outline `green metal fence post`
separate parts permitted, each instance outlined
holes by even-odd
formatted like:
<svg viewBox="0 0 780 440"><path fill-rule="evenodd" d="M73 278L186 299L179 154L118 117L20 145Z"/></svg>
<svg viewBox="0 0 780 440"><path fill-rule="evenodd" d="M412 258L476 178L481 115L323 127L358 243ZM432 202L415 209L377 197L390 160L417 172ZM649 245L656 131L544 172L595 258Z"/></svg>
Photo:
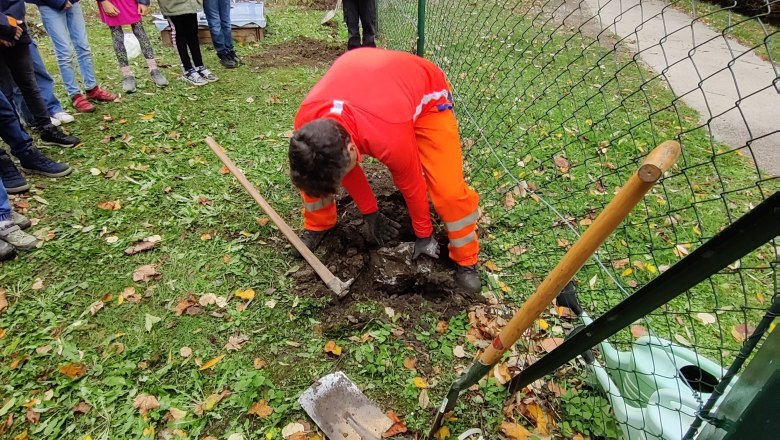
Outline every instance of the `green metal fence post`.
<svg viewBox="0 0 780 440"><path fill-rule="evenodd" d="M418 35L417 42L417 55L423 57L425 52L425 16L427 0L418 0L418 11L417 34Z"/></svg>

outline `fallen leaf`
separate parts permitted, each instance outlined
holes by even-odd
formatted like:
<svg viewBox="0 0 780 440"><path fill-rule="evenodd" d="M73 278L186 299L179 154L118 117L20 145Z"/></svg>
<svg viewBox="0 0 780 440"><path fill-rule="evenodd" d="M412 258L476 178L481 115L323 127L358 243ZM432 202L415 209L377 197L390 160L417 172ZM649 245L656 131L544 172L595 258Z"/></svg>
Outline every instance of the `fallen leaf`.
<svg viewBox="0 0 780 440"><path fill-rule="evenodd" d="M86 372L87 368L85 364L81 363L68 363L59 367L58 370L64 375L72 379L77 379L83 376Z"/></svg>
<svg viewBox="0 0 780 440"><path fill-rule="evenodd" d="M142 120L147 121L153 119L155 115L155 113L150 113L143 115L141 118Z"/></svg>
<svg viewBox="0 0 780 440"><path fill-rule="evenodd" d="M28 407L26 412L26 416L25 417L28 422L33 425L38 423L40 419L40 413L34 411L33 407Z"/></svg>
<svg viewBox="0 0 780 440"><path fill-rule="evenodd" d="M529 403L526 407L529 414L536 424L536 433L546 437L550 435L550 428L554 427L554 419L548 414L538 405L534 403Z"/></svg>
<svg viewBox="0 0 780 440"><path fill-rule="evenodd" d="M224 175L226 175L230 173L230 172L227 166L223 165L219 170L219 174Z"/></svg>
<svg viewBox="0 0 780 440"><path fill-rule="evenodd" d="M418 401L420 408L425 409L429 407L430 402L428 394L427 389L422 389L418 397Z"/></svg>
<svg viewBox="0 0 780 440"><path fill-rule="evenodd" d="M16 436L12 438L14 439L12 440L27 440L29 439L27 430L25 430Z"/></svg>
<svg viewBox="0 0 780 440"><path fill-rule="evenodd" d="M647 330L644 326L638 325L632 325L630 330L633 337L638 338L648 335L648 331Z"/></svg>
<svg viewBox="0 0 780 440"><path fill-rule="evenodd" d="M689 253L688 249L685 246L681 244L677 244L673 250L674 254L679 257L683 257L688 255Z"/></svg>
<svg viewBox="0 0 780 440"><path fill-rule="evenodd" d="M270 219L266 217L260 217L256 219L256 220L259 226L265 226L269 223Z"/></svg>
<svg viewBox="0 0 780 440"><path fill-rule="evenodd" d="M163 319L158 317L147 313L146 315L145 313L145 328L147 332L151 332L152 329L155 324L160 322Z"/></svg>
<svg viewBox="0 0 780 440"><path fill-rule="evenodd" d="M403 362L403 366L407 369L410 370L414 370L416 366L416 360L410 357L406 357Z"/></svg>
<svg viewBox="0 0 780 440"><path fill-rule="evenodd" d="M413 379L414 384L417 388L424 389L428 387L428 385L425 379L421 377L418 376Z"/></svg>
<svg viewBox="0 0 780 440"><path fill-rule="evenodd" d="M241 433L233 433L228 436L227 440L246 440L243 434Z"/></svg>
<svg viewBox="0 0 780 440"><path fill-rule="evenodd" d="M272 309L276 307L277 301L273 299L268 299L270 300L265 301L264 306L270 309Z"/></svg>
<svg viewBox="0 0 780 440"><path fill-rule="evenodd" d="M598 274L595 274L589 281L589 286L590 288L594 288L596 286L598 279Z"/></svg>
<svg viewBox="0 0 780 440"><path fill-rule="evenodd" d="M157 264L147 264L149 265L138 266L133 273L133 281L138 282L147 282L151 280L157 280L161 278L162 274L157 271Z"/></svg>
<svg viewBox="0 0 780 440"><path fill-rule="evenodd" d="M51 351L52 348L51 345L46 345L35 348L37 349L35 350L37 354L42 355L47 353Z"/></svg>
<svg viewBox="0 0 780 440"><path fill-rule="evenodd" d="M294 134L292 130L289 130L285 132L284 131L283 136L286 138L292 138Z"/></svg>
<svg viewBox="0 0 780 440"><path fill-rule="evenodd" d="M486 268L492 272L499 272L502 270L496 264L496 263L491 260L489 260L484 264L485 268Z"/></svg>
<svg viewBox="0 0 780 440"><path fill-rule="evenodd" d="M199 369L201 371L209 369L213 367L220 361L224 358L225 354L222 354L208 361L202 365Z"/></svg>
<svg viewBox="0 0 780 440"><path fill-rule="evenodd" d="M160 240L152 241L148 239L144 239L137 242L125 249L124 253L127 255L134 255L138 253L153 249ZM154 237L159 237L158 235Z"/></svg>
<svg viewBox="0 0 780 440"><path fill-rule="evenodd" d="M118 242L119 240L120 239L116 236L109 236L105 238L105 241L109 244L114 244Z"/></svg>
<svg viewBox="0 0 780 440"><path fill-rule="evenodd" d="M92 316L97 315L98 311L102 309L105 303L101 300L99 300L94 302L89 306L89 311Z"/></svg>
<svg viewBox="0 0 780 440"><path fill-rule="evenodd" d="M435 329L437 333L441 334L445 333L448 329L449 326L447 322L443 320L439 320Z"/></svg>
<svg viewBox="0 0 780 440"><path fill-rule="evenodd" d="M546 352L550 352L563 343L563 338L552 337L554 338L546 338L540 341L539 343L542 349Z"/></svg>
<svg viewBox="0 0 780 440"><path fill-rule="evenodd" d="M234 334L229 337L229 339L224 348L229 351L238 351L245 343L249 341L249 337L245 335Z"/></svg>
<svg viewBox="0 0 780 440"><path fill-rule="evenodd" d="M151 395L145 394L139 394L134 401L134 406L139 412L144 417L150 410L159 409L160 405L156 397Z"/></svg>
<svg viewBox="0 0 780 440"><path fill-rule="evenodd" d="M511 210L517 203L512 193L511 192L507 192L504 199L503 206L505 210Z"/></svg>
<svg viewBox="0 0 780 440"><path fill-rule="evenodd" d="M453 349L453 355L458 358L462 358L466 357L466 354L463 346L461 345L456 345Z"/></svg>
<svg viewBox="0 0 780 440"><path fill-rule="evenodd" d="M260 369L264 368L267 364L267 362L261 358L255 358L253 361L253 367L256 369Z"/></svg>
<svg viewBox="0 0 780 440"><path fill-rule="evenodd" d="M121 209L121 202L117 200L115 201L104 201L97 204L98 208L105 210L112 211L116 211L120 209Z"/></svg>
<svg viewBox="0 0 780 440"><path fill-rule="evenodd" d="M732 327L731 332L733 337L737 342L741 343L751 336L755 330L755 328L751 326L748 326L744 324L740 324Z"/></svg>
<svg viewBox="0 0 780 440"><path fill-rule="evenodd" d="M570 245L569 241L567 239L563 238L557 238L556 242L558 247L563 248L568 248Z"/></svg>
<svg viewBox="0 0 780 440"><path fill-rule="evenodd" d="M224 390L219 393L214 393L210 395L200 404L196 405L195 414L199 416L206 412L213 410L223 399L232 393L228 390Z"/></svg>
<svg viewBox="0 0 780 440"><path fill-rule="evenodd" d="M184 411L174 407L171 407L168 412L168 418L175 421L184 419L187 414L188 413Z"/></svg>
<svg viewBox="0 0 780 440"><path fill-rule="evenodd" d="M342 353L342 347L336 344L336 342L332 340L330 340L325 344L324 348L324 352L332 354L336 356L340 356Z"/></svg>
<svg viewBox="0 0 780 440"><path fill-rule="evenodd" d="M198 303L202 306L206 306L216 304L217 296L212 293L208 293L203 295L198 299Z"/></svg>
<svg viewBox="0 0 780 440"><path fill-rule="evenodd" d="M395 315L395 312L393 308L389 307L385 307L384 311L387 316L392 319Z"/></svg>
<svg viewBox="0 0 780 440"><path fill-rule="evenodd" d="M516 245L509 249L509 252L514 255L521 255L527 252L528 250L527 248L522 246Z"/></svg>
<svg viewBox="0 0 780 440"><path fill-rule="evenodd" d="M200 238L202 242L203 241L208 241L212 239L212 238L211 234L205 233L203 234L202 234Z"/></svg>
<svg viewBox="0 0 780 440"><path fill-rule="evenodd" d="M191 356L193 352L191 348L186 346L182 346L184 347L181 347L179 352L180 356L187 358Z"/></svg>
<svg viewBox="0 0 780 440"><path fill-rule="evenodd" d="M518 424L507 422L502 422L501 426L501 430L509 439L514 440L527 440L531 438L531 433L527 429L522 426Z"/></svg>
<svg viewBox="0 0 780 440"><path fill-rule="evenodd" d="M44 288L44 284L42 279L36 279L36 281L32 284L31 288L34 290L41 290Z"/></svg>
<svg viewBox="0 0 780 440"><path fill-rule="evenodd" d="M72 411L76 414L84 414L88 413L91 409L90 405L83 401L82 401L76 405L73 409Z"/></svg>
<svg viewBox="0 0 780 440"><path fill-rule="evenodd" d="M131 302L133 303L137 303L141 301L140 295L136 294L136 289L131 286L130 287L126 287L118 297L118 303L120 304L125 301Z"/></svg>
<svg viewBox="0 0 780 440"><path fill-rule="evenodd" d="M250 300L254 299L255 295L255 291L252 289L248 289L244 290L237 290L235 294L236 297L246 300Z"/></svg>
<svg viewBox="0 0 780 440"><path fill-rule="evenodd" d="M273 408L269 406L267 400L260 400L252 405L252 406L248 412L248 414L254 415L261 418L265 418L269 416L273 413Z"/></svg>
<svg viewBox="0 0 780 440"><path fill-rule="evenodd" d="M451 435L451 432L448 426L442 426L435 434L435 439L438 440L444 440L448 439Z"/></svg>
<svg viewBox="0 0 780 440"><path fill-rule="evenodd" d="M5 329L1 328L0 329L0 339L3 339L5 336L7 332Z"/></svg>
<svg viewBox="0 0 780 440"><path fill-rule="evenodd" d="M571 165L570 163L564 156L560 155L556 155L553 159L556 166L558 166L561 172L564 173L568 173L570 169Z"/></svg>
<svg viewBox="0 0 780 440"><path fill-rule="evenodd" d="M284 439L288 439L297 433L304 432L305 430L304 426L300 423L296 422L292 422L285 426L282 430L282 435Z"/></svg>
<svg viewBox="0 0 780 440"><path fill-rule="evenodd" d="M199 299L190 293L188 296L179 300L172 310L176 315L180 316L186 313L191 308L199 304Z"/></svg>
<svg viewBox="0 0 780 440"><path fill-rule="evenodd" d="M702 313L697 313L696 316L703 324L707 325L714 324L717 320L715 316L711 314L700 312Z"/></svg>
<svg viewBox="0 0 780 440"><path fill-rule="evenodd" d="M17 368L29 359L29 355L27 354L23 354L25 355L19 356L14 358L10 365L10 369L13 370Z"/></svg>
<svg viewBox="0 0 780 440"><path fill-rule="evenodd" d="M394 423L389 429L382 434L382 438L387 438L395 436L395 435L407 432L407 428L403 422L393 410L389 410L386 414Z"/></svg>
<svg viewBox="0 0 780 440"><path fill-rule="evenodd" d="M212 205L212 201L208 198L202 195L198 197L198 201L197 203L204 206L210 206Z"/></svg>
<svg viewBox="0 0 780 440"><path fill-rule="evenodd" d="M506 362L501 363L496 365L493 369L493 376L497 381L500 385L504 385L512 379L508 366Z"/></svg>
<svg viewBox="0 0 780 440"><path fill-rule="evenodd" d="M614 269L615 269L619 270L623 268L629 263L629 259L627 258L623 258L625 259L613 260L611 263Z"/></svg>
<svg viewBox="0 0 780 440"><path fill-rule="evenodd" d="M690 347L692 346L691 342L681 335L677 334L674 334L674 339L682 345L685 346Z"/></svg>
<svg viewBox="0 0 780 440"><path fill-rule="evenodd" d="M9 304L6 297L6 290L1 288L0 289L0 313L4 311L8 306Z"/></svg>
<svg viewBox="0 0 780 440"><path fill-rule="evenodd" d="M540 318L540 319L537 320L537 324L539 328L543 331L544 331L548 330L549 326L548 322L545 320Z"/></svg>

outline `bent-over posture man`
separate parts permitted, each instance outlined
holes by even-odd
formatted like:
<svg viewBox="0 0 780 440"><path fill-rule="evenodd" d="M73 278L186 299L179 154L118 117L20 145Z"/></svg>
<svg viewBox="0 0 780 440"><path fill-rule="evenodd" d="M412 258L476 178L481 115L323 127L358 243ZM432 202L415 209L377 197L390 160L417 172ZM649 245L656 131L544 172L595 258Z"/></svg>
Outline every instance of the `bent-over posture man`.
<svg viewBox="0 0 780 440"><path fill-rule="evenodd" d="M304 204L304 231L302 239L310 249L316 248L328 230L337 224L337 212L333 196L341 184L348 191L365 217L371 238L379 243L398 237L399 224L378 212L377 202L359 163L363 154L374 157L387 166L408 207L416 238L413 257L425 254L437 259L440 249L434 237L426 190L447 231L450 258L457 263L456 282L470 293L480 291L480 276L476 265L479 249L476 231L479 196L464 182L461 146L448 83L443 72L430 61L407 53L371 48L361 48L342 55L307 95L295 118L295 133L290 142L289 155L292 181L302 192Z"/></svg>

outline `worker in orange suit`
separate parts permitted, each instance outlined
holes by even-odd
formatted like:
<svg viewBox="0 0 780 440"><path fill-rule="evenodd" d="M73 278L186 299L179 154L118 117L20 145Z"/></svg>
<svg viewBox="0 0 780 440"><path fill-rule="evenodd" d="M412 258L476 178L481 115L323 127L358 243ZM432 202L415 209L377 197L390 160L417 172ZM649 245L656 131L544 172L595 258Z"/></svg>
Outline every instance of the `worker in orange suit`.
<svg viewBox="0 0 780 440"><path fill-rule="evenodd" d="M328 231L337 224L337 216L334 195L341 184L352 197L365 218L371 240L380 244L398 237L399 223L379 212L377 202L359 163L363 155L372 156L387 166L407 205L416 237L413 256L439 258L439 245L434 236L428 201L428 194L447 231L450 258L458 264L454 280L467 291L473 293L480 291L481 281L477 266L479 247L476 231L479 196L464 182L461 146L456 119L452 111L452 95L444 73L432 62L408 53L372 48L359 48L340 56L304 99L295 118L295 132L290 141L289 155L292 181L302 191L304 226L302 240L313 251Z"/></svg>

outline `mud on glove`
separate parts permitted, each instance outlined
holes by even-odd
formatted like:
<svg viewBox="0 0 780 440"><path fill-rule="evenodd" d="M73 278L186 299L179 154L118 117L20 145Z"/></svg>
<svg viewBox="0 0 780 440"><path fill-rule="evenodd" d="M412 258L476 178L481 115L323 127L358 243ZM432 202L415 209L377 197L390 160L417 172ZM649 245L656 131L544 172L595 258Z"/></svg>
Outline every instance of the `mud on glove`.
<svg viewBox="0 0 780 440"><path fill-rule="evenodd" d="M439 245L437 241L434 236L432 236L425 238L417 238L415 242L414 249L413 259L417 259L420 255L424 254L429 256L432 258L437 259L439 258L440 250Z"/></svg>
<svg viewBox="0 0 780 440"><path fill-rule="evenodd" d="M371 214L365 215L365 220L368 227L368 231L369 239L381 246L386 242L397 238L399 235L400 224L390 219L380 212L376 212Z"/></svg>

